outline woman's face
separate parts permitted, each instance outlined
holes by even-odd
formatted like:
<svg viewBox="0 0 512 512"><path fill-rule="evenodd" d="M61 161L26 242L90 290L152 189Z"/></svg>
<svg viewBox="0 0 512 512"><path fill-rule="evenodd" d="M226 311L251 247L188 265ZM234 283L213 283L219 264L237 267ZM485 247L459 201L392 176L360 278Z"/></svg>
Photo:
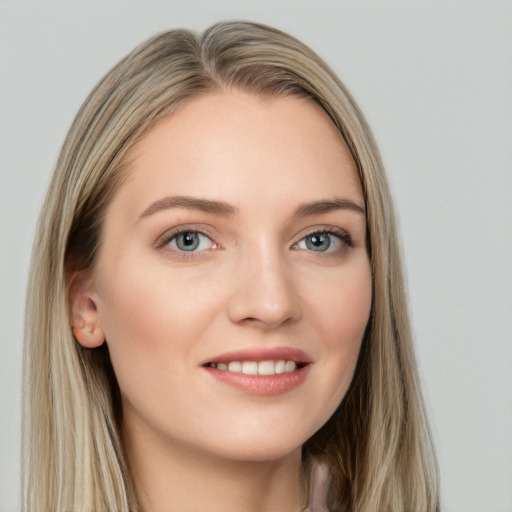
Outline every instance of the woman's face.
<svg viewBox="0 0 512 512"><path fill-rule="evenodd" d="M91 297L108 346L122 396L125 430L158 440L164 446L185 447L225 458L241 460L275 459L295 451L326 422L343 399L352 377L371 306L371 279L361 187L352 157L328 116L312 101L291 97L265 99L238 91L211 93L195 99L148 131L132 151L127 181L118 190L106 214Z"/></svg>

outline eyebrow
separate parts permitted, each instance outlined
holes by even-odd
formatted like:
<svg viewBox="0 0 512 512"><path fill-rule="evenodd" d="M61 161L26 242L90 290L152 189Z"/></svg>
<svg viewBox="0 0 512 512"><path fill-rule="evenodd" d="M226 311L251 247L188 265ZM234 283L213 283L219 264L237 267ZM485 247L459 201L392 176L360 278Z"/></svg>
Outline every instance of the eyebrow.
<svg viewBox="0 0 512 512"><path fill-rule="evenodd" d="M166 209L181 208L193 210L198 210L203 212L225 217L232 217L238 215L238 209L226 202L199 198L187 196L174 196L161 199L153 203L143 211L138 220L140 220L153 214ZM355 202L345 199L335 198L335 199L310 202L299 206L295 212L295 216L300 218L310 216L324 214L340 210L349 210L365 214L365 210Z"/></svg>
<svg viewBox="0 0 512 512"><path fill-rule="evenodd" d="M232 217L238 213L238 209L233 206L221 201L209 200L200 198L185 196L174 196L172 197L166 197L153 203L143 211L139 218L139 220L162 210L176 208L181 208L194 210L198 210L203 212L226 217Z"/></svg>
<svg viewBox="0 0 512 512"><path fill-rule="evenodd" d="M295 211L295 216L300 217L305 217L315 215L324 214L340 210L351 210L365 215L365 211L363 207L352 201L346 199L334 198L336 199L328 200L316 201L302 205Z"/></svg>

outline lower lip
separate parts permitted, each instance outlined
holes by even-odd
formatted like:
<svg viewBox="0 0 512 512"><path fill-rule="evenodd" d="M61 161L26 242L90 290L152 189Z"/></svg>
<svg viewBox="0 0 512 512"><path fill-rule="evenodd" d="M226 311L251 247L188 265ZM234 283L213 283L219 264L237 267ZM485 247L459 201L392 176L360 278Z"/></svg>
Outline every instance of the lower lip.
<svg viewBox="0 0 512 512"><path fill-rule="evenodd" d="M308 375L310 364L291 372L272 375L249 375L237 372L232 372L220 370L210 367L205 367L204 370L221 382L228 385L250 394L264 396L273 396L286 393L296 388L304 382Z"/></svg>

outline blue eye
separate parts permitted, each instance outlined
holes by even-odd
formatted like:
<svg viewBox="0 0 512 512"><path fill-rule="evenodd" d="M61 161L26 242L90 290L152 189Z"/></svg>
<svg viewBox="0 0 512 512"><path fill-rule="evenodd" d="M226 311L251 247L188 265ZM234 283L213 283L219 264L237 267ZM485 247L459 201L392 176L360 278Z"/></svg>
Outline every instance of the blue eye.
<svg viewBox="0 0 512 512"><path fill-rule="evenodd" d="M331 253L340 250L345 245L351 245L348 235L341 233L335 233L327 231L319 231L307 235L294 246L297 249L307 250L320 253Z"/></svg>
<svg viewBox="0 0 512 512"><path fill-rule="evenodd" d="M331 245L331 235L327 233L317 233L306 236L304 240L307 248L314 251L320 252L324 252L328 250Z"/></svg>
<svg viewBox="0 0 512 512"><path fill-rule="evenodd" d="M191 231L184 231L174 235L169 241L168 244L173 249L184 252L195 252L211 248L212 244L212 240L207 236L199 232Z"/></svg>

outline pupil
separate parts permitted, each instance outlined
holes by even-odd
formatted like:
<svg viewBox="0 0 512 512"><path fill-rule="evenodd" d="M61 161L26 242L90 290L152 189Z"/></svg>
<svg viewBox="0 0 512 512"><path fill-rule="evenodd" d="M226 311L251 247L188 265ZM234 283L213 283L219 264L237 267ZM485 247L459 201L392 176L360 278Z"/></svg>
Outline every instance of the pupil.
<svg viewBox="0 0 512 512"><path fill-rule="evenodd" d="M327 250L330 246L330 239L327 235L321 234L315 234L308 237L307 244L311 250L323 251Z"/></svg>
<svg viewBox="0 0 512 512"><path fill-rule="evenodd" d="M188 232L182 234L177 240L177 244L179 249L186 250L195 250L199 245L199 236L195 233Z"/></svg>

